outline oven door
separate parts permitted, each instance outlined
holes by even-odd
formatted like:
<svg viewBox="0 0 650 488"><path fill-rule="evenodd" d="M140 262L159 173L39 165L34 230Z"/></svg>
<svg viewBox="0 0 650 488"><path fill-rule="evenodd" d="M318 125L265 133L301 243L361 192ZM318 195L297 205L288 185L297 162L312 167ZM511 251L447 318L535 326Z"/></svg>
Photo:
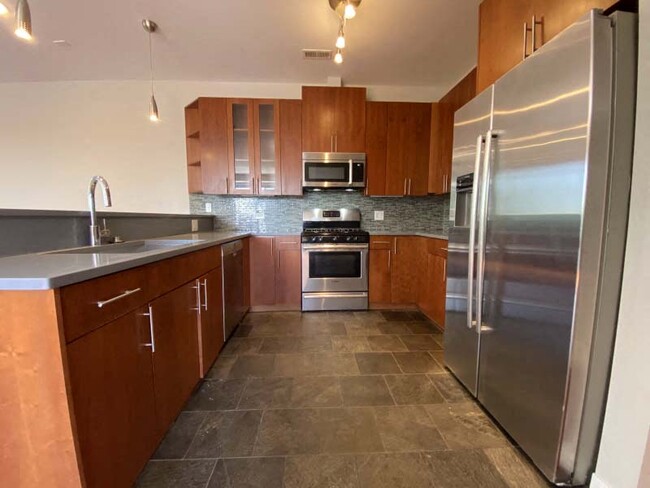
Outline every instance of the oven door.
<svg viewBox="0 0 650 488"><path fill-rule="evenodd" d="M356 245L334 244L330 245L322 244L302 244L302 292L309 292L352 292L368 290L368 246L364 244Z"/></svg>

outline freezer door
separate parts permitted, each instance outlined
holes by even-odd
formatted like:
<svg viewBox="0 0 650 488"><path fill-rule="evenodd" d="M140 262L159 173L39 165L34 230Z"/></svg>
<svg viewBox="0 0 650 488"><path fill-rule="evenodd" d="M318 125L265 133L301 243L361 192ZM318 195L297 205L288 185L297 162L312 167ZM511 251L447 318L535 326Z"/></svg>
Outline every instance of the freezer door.
<svg viewBox="0 0 650 488"><path fill-rule="evenodd" d="M604 212L603 182L607 180L608 125L611 96L609 90L611 75L611 31L609 19L592 15L573 25L496 83L494 89L494 140L489 166L483 313L478 399L552 482L570 482L572 466L559 467L558 460L567 430L575 428L565 424L571 355L575 353L578 277L583 287L593 285L592 278L598 267L598 248L601 238L597 228ZM587 257L581 242L586 236L597 253ZM587 370L590 350L587 346L586 356L574 366ZM587 236L584 232L590 225L595 232ZM592 259L590 267L585 265L585 259ZM587 319L585 327L593 327Z"/></svg>
<svg viewBox="0 0 650 488"><path fill-rule="evenodd" d="M446 324L444 336L446 365L474 396L477 389L477 371L479 344L479 336L476 326L468 321L469 269L470 264L469 245L471 233L476 234L477 227L476 220L465 223L463 217L455 226L455 217L458 198L456 191L456 178L475 172L477 161L482 162L485 135L491 127L492 97L492 86L456 112L455 117L450 218L451 224L448 247L446 312ZM476 203L476 199L479 195L477 185L479 178L475 177L473 194L465 201ZM473 281L475 281L475 266L472 266ZM476 283L472 282L472 289L476 290Z"/></svg>

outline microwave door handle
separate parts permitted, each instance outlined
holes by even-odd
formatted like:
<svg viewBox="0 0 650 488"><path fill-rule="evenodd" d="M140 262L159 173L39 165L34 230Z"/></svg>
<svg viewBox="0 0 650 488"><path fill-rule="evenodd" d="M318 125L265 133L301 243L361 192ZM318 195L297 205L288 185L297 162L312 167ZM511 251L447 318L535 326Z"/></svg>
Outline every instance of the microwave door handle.
<svg viewBox="0 0 650 488"><path fill-rule="evenodd" d="M349 185L352 185L353 183L353 161L351 158L349 161L349 182L348 180Z"/></svg>

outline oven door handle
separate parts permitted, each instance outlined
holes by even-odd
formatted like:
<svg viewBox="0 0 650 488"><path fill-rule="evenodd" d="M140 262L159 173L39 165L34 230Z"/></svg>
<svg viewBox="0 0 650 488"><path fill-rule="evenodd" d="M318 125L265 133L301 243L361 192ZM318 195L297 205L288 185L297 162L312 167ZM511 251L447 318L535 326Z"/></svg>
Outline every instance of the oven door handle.
<svg viewBox="0 0 650 488"><path fill-rule="evenodd" d="M346 245L338 244L334 244L330 245L324 244L303 244L302 249L306 251L324 251L328 252L335 251L349 251L347 250L362 251L370 249L367 244L344 244Z"/></svg>

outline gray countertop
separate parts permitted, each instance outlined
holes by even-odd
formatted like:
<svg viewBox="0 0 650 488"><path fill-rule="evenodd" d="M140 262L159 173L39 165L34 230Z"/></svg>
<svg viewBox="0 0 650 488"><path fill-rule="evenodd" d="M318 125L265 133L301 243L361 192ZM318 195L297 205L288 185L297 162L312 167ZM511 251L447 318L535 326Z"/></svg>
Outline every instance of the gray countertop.
<svg viewBox="0 0 650 488"><path fill-rule="evenodd" d="M190 241L180 246L165 247L134 253L111 253L110 249L102 249L102 252L92 253L82 250L80 254L56 252L29 254L0 258L0 290L43 290L57 288L122 271L165 259L250 236L250 232L232 231L216 231L186 234L153 239L152 241L170 240L174 239ZM392 232L371 232L372 235L408 235L448 240L446 236L440 234Z"/></svg>
<svg viewBox="0 0 650 488"><path fill-rule="evenodd" d="M202 232L152 239L156 241L176 239L190 241L181 246L166 247L135 253L112 253L108 250L100 253L87 253L77 254L57 252L19 255L0 259L0 290L43 290L57 288L140 266L179 255L218 245L252 235L244 232Z"/></svg>

